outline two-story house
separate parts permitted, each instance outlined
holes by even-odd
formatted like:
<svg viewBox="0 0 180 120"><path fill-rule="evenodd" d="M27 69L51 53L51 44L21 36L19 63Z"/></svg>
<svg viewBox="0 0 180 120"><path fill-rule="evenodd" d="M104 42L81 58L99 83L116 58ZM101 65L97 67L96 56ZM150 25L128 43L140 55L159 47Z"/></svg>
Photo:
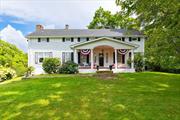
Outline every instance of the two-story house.
<svg viewBox="0 0 180 120"><path fill-rule="evenodd" d="M42 63L44 58L53 57L59 58L62 64L65 62L70 60L73 61L79 65L79 73L89 73L96 72L96 66L99 66L99 70L104 70L109 69L109 65L113 65L113 69L112 69L114 73L123 72L135 72L133 61L129 66L127 60L129 59L134 60L134 54L138 53L144 54L144 48L145 36L140 32L136 30L116 29L70 29L67 24L64 29L44 29L42 25L36 25L36 31L28 35L27 34L28 44L28 65L35 67L35 74L45 73L42 68Z"/></svg>

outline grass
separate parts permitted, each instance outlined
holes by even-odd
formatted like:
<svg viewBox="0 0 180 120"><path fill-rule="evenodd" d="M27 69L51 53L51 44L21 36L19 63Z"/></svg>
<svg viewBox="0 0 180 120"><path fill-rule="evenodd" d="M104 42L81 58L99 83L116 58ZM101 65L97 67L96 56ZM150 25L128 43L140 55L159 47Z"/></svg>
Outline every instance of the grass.
<svg viewBox="0 0 180 120"><path fill-rule="evenodd" d="M94 78L90 76L72 75L57 75L46 78L47 75L37 78L33 78L25 80L17 79L11 82L7 81L0 85L0 120L25 120L29 119L34 120L57 120L61 119L70 120L178 120L180 117L180 75L176 74L163 73L151 72L147 72L143 73L133 73L119 74L116 79L112 80L103 80Z"/></svg>

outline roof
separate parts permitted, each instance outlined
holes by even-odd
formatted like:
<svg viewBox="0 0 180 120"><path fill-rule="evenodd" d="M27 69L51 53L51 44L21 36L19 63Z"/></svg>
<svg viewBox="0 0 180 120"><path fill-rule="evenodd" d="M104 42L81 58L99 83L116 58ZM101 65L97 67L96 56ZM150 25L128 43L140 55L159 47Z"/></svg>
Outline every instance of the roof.
<svg viewBox="0 0 180 120"><path fill-rule="evenodd" d="M71 45L72 48L76 47L90 43L95 42L106 39L112 41L123 44L131 46L136 48L140 46L139 45L127 42L116 40L118 39L115 39L107 37L100 37L102 38L98 38L90 41L86 41L75 44Z"/></svg>
<svg viewBox="0 0 180 120"><path fill-rule="evenodd" d="M33 32L26 36L27 38L42 37L111 37L128 36L144 36L144 34L137 30L133 30L119 29L42 29L44 30L40 30Z"/></svg>

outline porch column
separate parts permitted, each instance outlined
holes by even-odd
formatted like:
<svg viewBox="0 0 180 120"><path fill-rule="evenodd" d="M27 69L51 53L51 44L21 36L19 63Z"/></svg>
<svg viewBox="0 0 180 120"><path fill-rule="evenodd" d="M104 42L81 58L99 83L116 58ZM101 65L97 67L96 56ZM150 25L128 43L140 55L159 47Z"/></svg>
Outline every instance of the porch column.
<svg viewBox="0 0 180 120"><path fill-rule="evenodd" d="M92 70L94 66L93 53L93 49L91 49L91 68Z"/></svg>
<svg viewBox="0 0 180 120"><path fill-rule="evenodd" d="M74 49L74 63L77 63L78 65L77 56L77 49Z"/></svg>
<svg viewBox="0 0 180 120"><path fill-rule="evenodd" d="M117 69L117 49L115 49L115 69Z"/></svg>
<svg viewBox="0 0 180 120"><path fill-rule="evenodd" d="M134 50L132 48L131 53L131 69L134 69Z"/></svg>

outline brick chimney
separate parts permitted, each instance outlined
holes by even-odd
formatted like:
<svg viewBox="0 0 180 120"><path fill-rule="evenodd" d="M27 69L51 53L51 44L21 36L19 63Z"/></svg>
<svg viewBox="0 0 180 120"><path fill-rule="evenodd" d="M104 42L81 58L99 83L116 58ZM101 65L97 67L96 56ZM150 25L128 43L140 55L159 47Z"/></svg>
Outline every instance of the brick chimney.
<svg viewBox="0 0 180 120"><path fill-rule="evenodd" d="M43 25L38 24L37 26L36 24L36 31L41 30L45 29L44 28Z"/></svg>
<svg viewBox="0 0 180 120"><path fill-rule="evenodd" d="M69 29L69 25L67 23L65 26L66 31L67 30Z"/></svg>

